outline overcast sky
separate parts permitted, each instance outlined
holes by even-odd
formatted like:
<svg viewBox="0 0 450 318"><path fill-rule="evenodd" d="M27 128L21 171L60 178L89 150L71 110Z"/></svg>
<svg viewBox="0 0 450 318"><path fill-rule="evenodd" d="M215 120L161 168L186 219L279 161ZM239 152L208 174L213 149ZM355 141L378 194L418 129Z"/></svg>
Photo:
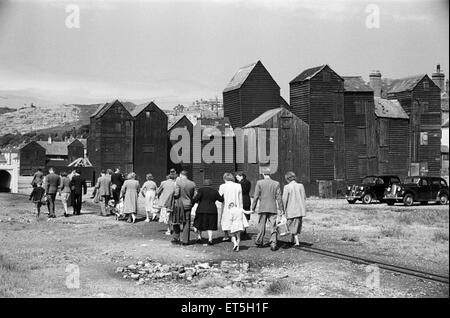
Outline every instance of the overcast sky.
<svg viewBox="0 0 450 318"><path fill-rule="evenodd" d="M449 72L449 9L447 0L338 1L254 0L200 0L98 1L0 0L0 91L16 91L49 100L70 103L103 102L117 98L132 101L153 100L164 108L170 108L178 103L190 104L194 99L221 97L223 89L239 67L260 59L278 83L285 98L289 98L289 81L306 68L328 63L339 75L361 75L367 80L369 70L379 69L385 77L395 78L424 73L431 74L439 62L447 76ZM66 28L66 4L77 4L80 9L80 28ZM367 4L376 4L380 10L380 28L367 28Z"/></svg>

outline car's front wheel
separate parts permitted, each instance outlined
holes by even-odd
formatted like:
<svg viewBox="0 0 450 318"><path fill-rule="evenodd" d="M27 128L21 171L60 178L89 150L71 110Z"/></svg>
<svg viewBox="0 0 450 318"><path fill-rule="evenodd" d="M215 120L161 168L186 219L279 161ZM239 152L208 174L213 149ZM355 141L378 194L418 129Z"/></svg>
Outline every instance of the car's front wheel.
<svg viewBox="0 0 450 318"><path fill-rule="evenodd" d="M412 194L409 193L405 195L403 199L403 202L405 206L412 206L414 202L414 198Z"/></svg>
<svg viewBox="0 0 450 318"><path fill-rule="evenodd" d="M362 201L365 204L370 204L372 202L373 198L371 194L369 193L367 193L363 196Z"/></svg>
<svg viewBox="0 0 450 318"><path fill-rule="evenodd" d="M446 194L440 194L439 197L439 204L444 205L446 205L448 202L448 195Z"/></svg>

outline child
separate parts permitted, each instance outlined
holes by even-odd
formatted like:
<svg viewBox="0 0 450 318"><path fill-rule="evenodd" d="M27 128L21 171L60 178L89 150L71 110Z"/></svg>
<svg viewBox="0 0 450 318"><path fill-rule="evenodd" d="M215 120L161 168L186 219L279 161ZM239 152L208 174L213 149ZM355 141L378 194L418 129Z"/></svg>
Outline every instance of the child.
<svg viewBox="0 0 450 318"><path fill-rule="evenodd" d="M36 217L39 218L40 214L40 209L43 203L41 203L45 193L45 189L42 186L42 181L41 181L37 183L36 187L34 187L30 195L29 200L32 200L33 198L33 203L35 204L36 210Z"/></svg>
<svg viewBox="0 0 450 318"><path fill-rule="evenodd" d="M247 219L244 215L252 212L248 211L245 211L241 208L237 207L232 201L228 207L230 212L231 220L231 228L230 233L232 237L231 239L234 245L233 250L237 252L239 251L240 238L241 234L249 225Z"/></svg>

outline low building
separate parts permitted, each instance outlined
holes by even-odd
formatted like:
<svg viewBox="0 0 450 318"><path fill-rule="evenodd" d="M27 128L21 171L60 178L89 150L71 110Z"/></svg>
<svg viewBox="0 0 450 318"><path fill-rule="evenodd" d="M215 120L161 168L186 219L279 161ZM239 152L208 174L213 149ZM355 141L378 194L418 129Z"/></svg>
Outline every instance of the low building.
<svg viewBox="0 0 450 318"><path fill-rule="evenodd" d="M0 192L5 192L18 193L19 170L20 170L18 154L15 152L2 152L0 155Z"/></svg>

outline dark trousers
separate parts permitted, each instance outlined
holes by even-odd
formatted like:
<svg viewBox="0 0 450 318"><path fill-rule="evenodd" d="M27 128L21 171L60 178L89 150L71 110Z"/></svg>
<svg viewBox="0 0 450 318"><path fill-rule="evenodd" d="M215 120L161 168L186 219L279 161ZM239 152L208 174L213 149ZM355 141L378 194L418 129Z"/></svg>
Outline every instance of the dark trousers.
<svg viewBox="0 0 450 318"><path fill-rule="evenodd" d="M121 188L117 187L116 189L112 191L113 199L115 201L115 205L117 205L118 204L120 200L120 196Z"/></svg>
<svg viewBox="0 0 450 318"><path fill-rule="evenodd" d="M104 202L100 202L101 211L101 215L107 215L106 210L106 209L108 206L108 202L110 198L110 196L108 195L102 195L102 201Z"/></svg>
<svg viewBox="0 0 450 318"><path fill-rule="evenodd" d="M48 200L47 203L49 214L49 216L55 216L55 205L56 193L48 193L47 196Z"/></svg>
<svg viewBox="0 0 450 318"><path fill-rule="evenodd" d="M277 214L273 213L259 213L258 218L259 216L258 226L257 224L258 229L258 233L256 239L256 244L264 244L264 238L266 231L266 223L269 222L271 236L270 239L270 243L272 244L276 244L277 242L277 236L278 234L276 226L278 225L276 224L277 218Z"/></svg>
<svg viewBox="0 0 450 318"><path fill-rule="evenodd" d="M173 239L175 240L179 240L184 243L189 243L190 236L191 216L191 209L184 211L185 215L185 222L182 224L183 228L182 230L180 224L174 224L173 227ZM181 237L180 239L180 235L181 233Z"/></svg>
<svg viewBox="0 0 450 318"><path fill-rule="evenodd" d="M81 213L82 201L82 196L81 192L80 194L72 192L73 202L73 213L74 215L78 215Z"/></svg>

